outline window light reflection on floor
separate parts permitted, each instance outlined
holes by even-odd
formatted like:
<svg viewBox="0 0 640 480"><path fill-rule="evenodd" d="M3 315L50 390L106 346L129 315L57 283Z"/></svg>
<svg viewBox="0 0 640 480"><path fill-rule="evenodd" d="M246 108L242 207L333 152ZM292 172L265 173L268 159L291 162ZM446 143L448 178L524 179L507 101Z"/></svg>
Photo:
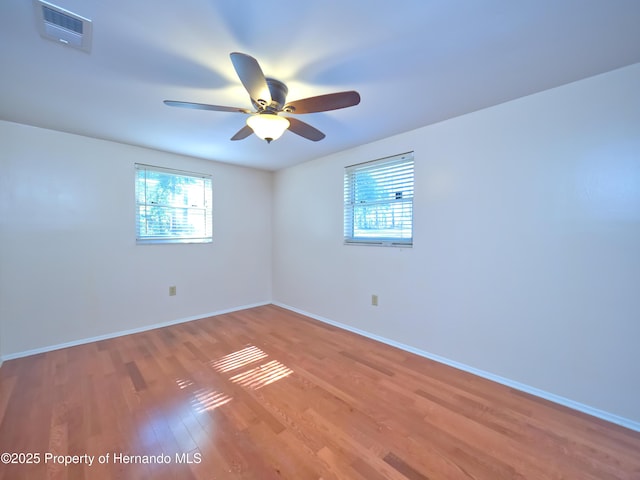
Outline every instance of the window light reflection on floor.
<svg viewBox="0 0 640 480"><path fill-rule="evenodd" d="M290 375L293 371L275 359L269 362L242 373L236 375L230 378L232 382L240 384L242 386L256 390L275 382Z"/></svg>
<svg viewBox="0 0 640 480"><path fill-rule="evenodd" d="M234 398L226 394L210 389L200 389L194 392L194 397L193 404L197 413L201 413L215 409L231 401Z"/></svg>
<svg viewBox="0 0 640 480"><path fill-rule="evenodd" d="M258 347L252 345L250 346L224 356L217 360L211 362L211 366L215 369L221 372L228 372L245 366L251 363L267 357L268 355Z"/></svg>
<svg viewBox="0 0 640 480"><path fill-rule="evenodd" d="M185 389L189 387L194 385L193 381L190 379L186 378L179 378L175 380L176 384L178 385L180 389Z"/></svg>

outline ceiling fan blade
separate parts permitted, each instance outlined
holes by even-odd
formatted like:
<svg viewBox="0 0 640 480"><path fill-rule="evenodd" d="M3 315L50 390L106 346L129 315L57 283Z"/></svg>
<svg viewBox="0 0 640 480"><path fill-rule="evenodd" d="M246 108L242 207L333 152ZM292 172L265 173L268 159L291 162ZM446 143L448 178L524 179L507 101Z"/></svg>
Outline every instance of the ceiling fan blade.
<svg viewBox="0 0 640 480"><path fill-rule="evenodd" d="M229 55L237 74L245 88L254 102L261 104L258 100L262 100L266 103L262 106L271 104L271 94L264 75L256 59L246 54L234 52Z"/></svg>
<svg viewBox="0 0 640 480"><path fill-rule="evenodd" d="M253 130L247 125L246 125L238 131L231 139L232 141L241 140L245 138L246 138L253 133Z"/></svg>
<svg viewBox="0 0 640 480"><path fill-rule="evenodd" d="M313 141L317 141L321 140L325 138L325 134L310 125L295 118L287 117L290 123L289 130L296 134L305 138Z"/></svg>
<svg viewBox="0 0 640 480"><path fill-rule="evenodd" d="M244 113L247 114L252 113L250 110L242 108L236 107L231 107L214 105L195 103L178 101L168 100L164 100L164 103L169 106L194 109L215 111Z"/></svg>
<svg viewBox="0 0 640 480"><path fill-rule="evenodd" d="M354 106L360 103L360 95L355 91L340 92L311 97L287 103L283 109L286 112L298 114L321 112L339 109Z"/></svg>

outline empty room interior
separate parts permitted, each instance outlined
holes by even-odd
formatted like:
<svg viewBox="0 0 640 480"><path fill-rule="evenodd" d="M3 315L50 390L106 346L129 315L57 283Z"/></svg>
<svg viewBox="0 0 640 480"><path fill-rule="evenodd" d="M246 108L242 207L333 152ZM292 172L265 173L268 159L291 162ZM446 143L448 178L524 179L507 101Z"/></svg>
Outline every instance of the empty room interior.
<svg viewBox="0 0 640 480"><path fill-rule="evenodd" d="M640 2L633 0L552 0L281 2L198 0L143 2L80 0L6 0L0 3L0 464L0 479L352 479L359 480L514 479L639 480L640 474Z"/></svg>

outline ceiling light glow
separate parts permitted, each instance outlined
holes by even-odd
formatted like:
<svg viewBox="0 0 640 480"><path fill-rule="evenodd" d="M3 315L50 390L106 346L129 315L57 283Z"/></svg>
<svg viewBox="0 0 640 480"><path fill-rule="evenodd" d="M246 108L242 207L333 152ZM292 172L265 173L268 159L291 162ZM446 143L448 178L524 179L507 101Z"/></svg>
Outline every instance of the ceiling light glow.
<svg viewBox="0 0 640 480"><path fill-rule="evenodd" d="M248 116L246 123L254 132L258 137L268 142L268 143L281 137L285 130L289 127L290 123L288 119L275 114L264 113Z"/></svg>

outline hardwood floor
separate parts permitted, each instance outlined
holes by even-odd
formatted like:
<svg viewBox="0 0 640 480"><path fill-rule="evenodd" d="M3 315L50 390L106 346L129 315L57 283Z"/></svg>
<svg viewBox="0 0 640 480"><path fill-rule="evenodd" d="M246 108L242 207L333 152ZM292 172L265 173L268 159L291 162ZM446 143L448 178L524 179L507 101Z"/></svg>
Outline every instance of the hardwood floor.
<svg viewBox="0 0 640 480"><path fill-rule="evenodd" d="M271 305L5 362L0 371L0 452L16 452L9 460L31 464L0 463L0 480L73 479L290 479L429 480L442 479L572 479L581 480L640 479L640 434L327 325Z"/></svg>

